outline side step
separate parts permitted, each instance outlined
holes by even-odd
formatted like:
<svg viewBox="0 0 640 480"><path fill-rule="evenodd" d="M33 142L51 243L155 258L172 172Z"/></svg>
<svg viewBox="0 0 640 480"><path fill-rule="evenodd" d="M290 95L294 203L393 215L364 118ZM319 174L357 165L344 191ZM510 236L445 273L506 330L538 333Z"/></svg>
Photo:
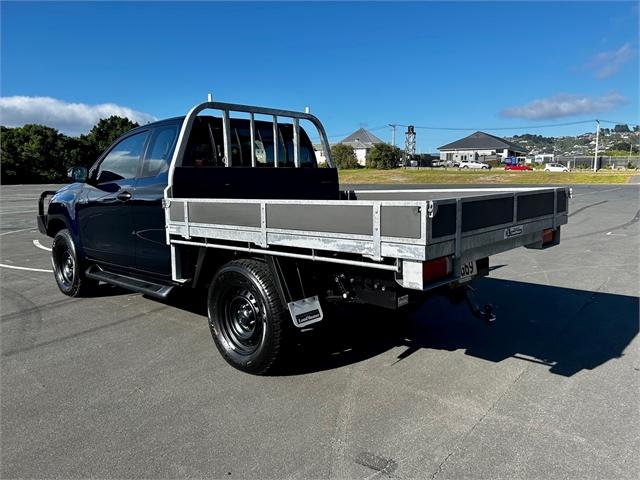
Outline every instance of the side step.
<svg viewBox="0 0 640 480"><path fill-rule="evenodd" d="M170 293L176 286L156 283L150 281L123 275L107 271L95 267L91 267L85 273L86 277L138 292L154 297L162 299L166 299Z"/></svg>

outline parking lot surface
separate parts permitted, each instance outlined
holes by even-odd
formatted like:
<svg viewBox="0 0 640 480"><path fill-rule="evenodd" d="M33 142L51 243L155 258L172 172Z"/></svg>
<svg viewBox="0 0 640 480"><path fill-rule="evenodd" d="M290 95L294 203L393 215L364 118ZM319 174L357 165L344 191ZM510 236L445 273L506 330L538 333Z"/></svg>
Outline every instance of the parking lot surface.
<svg viewBox="0 0 640 480"><path fill-rule="evenodd" d="M51 241L37 232L35 222L37 195L48 186L7 186L0 190L1 358L1 478L9 478L323 478L505 478L638 478L640 467L640 370L639 331L640 186L575 186L568 225L563 228L561 246L542 251L520 249L491 257L491 276L475 283L480 297L496 306L497 324L487 328L463 307L438 298L431 300L406 324L397 313L376 314L349 309L303 341L280 376L256 377L234 370L221 359L210 337L201 302L188 296L166 303L105 286L97 298L74 299L63 296L55 286L48 251Z"/></svg>

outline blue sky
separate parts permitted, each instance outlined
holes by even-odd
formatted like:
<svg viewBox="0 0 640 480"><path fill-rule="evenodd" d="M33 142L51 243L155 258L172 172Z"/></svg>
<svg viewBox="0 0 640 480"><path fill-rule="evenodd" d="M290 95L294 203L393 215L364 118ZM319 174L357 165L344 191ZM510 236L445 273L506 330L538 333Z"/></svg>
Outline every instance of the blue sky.
<svg viewBox="0 0 640 480"><path fill-rule="evenodd" d="M106 112L124 112L142 119L181 115L212 91L216 100L302 110L307 104L324 123L333 142L361 126L371 129L393 123L440 127L518 127L564 123L597 118L639 123L638 2L508 3L504 2L390 3L292 3L168 3L44 3L2 2L0 113L4 125L38 121L77 134ZM418 150L428 151L471 132L418 129ZM547 135L575 134L594 129L589 124L539 129L495 130L495 134L537 133ZM373 131L385 141L391 138L389 127Z"/></svg>

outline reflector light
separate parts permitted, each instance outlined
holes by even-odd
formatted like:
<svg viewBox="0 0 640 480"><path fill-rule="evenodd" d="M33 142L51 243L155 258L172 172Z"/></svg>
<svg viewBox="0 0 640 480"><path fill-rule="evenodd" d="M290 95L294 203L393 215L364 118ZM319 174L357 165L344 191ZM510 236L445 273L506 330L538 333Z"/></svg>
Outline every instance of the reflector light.
<svg viewBox="0 0 640 480"><path fill-rule="evenodd" d="M427 282L444 277L448 275L452 272L452 261L450 257L446 256L444 257L440 257L423 263L423 280Z"/></svg>
<svg viewBox="0 0 640 480"><path fill-rule="evenodd" d="M543 245L545 245L549 243L552 243L555 239L555 230L553 229L545 229L543 232Z"/></svg>

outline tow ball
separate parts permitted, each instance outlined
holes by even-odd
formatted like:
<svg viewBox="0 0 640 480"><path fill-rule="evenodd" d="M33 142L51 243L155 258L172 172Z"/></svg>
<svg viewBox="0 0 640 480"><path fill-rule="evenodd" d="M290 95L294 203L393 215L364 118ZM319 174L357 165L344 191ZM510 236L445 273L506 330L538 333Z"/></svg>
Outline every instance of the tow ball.
<svg viewBox="0 0 640 480"><path fill-rule="evenodd" d="M463 287L464 289L464 297L469 308L475 317L483 321L487 325L491 325L496 319L493 306L490 304L485 304L481 309L475 298L477 293L475 289L468 285Z"/></svg>

